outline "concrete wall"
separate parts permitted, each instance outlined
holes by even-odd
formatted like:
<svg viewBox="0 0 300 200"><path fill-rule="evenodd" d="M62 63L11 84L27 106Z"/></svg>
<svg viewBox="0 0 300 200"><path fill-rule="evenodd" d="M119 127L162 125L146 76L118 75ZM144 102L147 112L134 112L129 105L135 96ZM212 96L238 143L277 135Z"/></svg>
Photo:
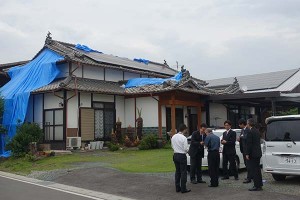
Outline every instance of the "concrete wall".
<svg viewBox="0 0 300 200"><path fill-rule="evenodd" d="M84 65L83 72L83 76L84 78L100 80L104 80L104 68L93 66Z"/></svg>
<svg viewBox="0 0 300 200"><path fill-rule="evenodd" d="M79 115L78 106L78 96L74 96L73 98L69 99L67 107L67 128L78 128L78 119ZM67 94L68 98L75 94L72 92L67 92Z"/></svg>
<svg viewBox="0 0 300 200"><path fill-rule="evenodd" d="M60 98L56 96L52 93L47 93L45 94L44 95L44 109L49 109L62 108L59 105L60 101L61 102L63 103L63 99ZM56 94L62 97L63 97L63 92L57 92Z"/></svg>
<svg viewBox="0 0 300 200"><path fill-rule="evenodd" d="M129 125L133 127L135 127L135 111L134 98L128 98L130 99L125 99L125 118L124 123L125 121L125 127L128 127Z"/></svg>
<svg viewBox="0 0 300 200"><path fill-rule="evenodd" d="M136 106L138 109L142 108L142 112L143 124L144 127L158 127L158 102L154 98L158 99L158 97L153 97L155 98L149 97L142 97L136 99ZM137 116L138 118L138 113ZM163 118L165 118L164 116Z"/></svg>
<svg viewBox="0 0 300 200"><path fill-rule="evenodd" d="M223 124L226 119L227 121L227 109L224 105L215 103L211 103L209 104L210 118L210 125L213 126L223 127Z"/></svg>
<svg viewBox="0 0 300 200"><path fill-rule="evenodd" d="M132 73L128 72L124 72L124 80L128 80L134 78L140 78L140 74Z"/></svg>
<svg viewBox="0 0 300 200"><path fill-rule="evenodd" d="M80 107L91 107L91 93L87 93L81 92L80 95Z"/></svg>
<svg viewBox="0 0 300 200"><path fill-rule="evenodd" d="M119 70L109 69L105 69L105 80L108 81L112 81L117 82L121 80L123 80L123 72Z"/></svg>
<svg viewBox="0 0 300 200"><path fill-rule="evenodd" d="M123 96L116 96L116 119L117 121L119 117L119 119L122 123L122 127L126 127L125 124L125 100Z"/></svg>
<svg viewBox="0 0 300 200"><path fill-rule="evenodd" d="M108 102L114 102L114 95L110 95L98 94L93 94L93 101Z"/></svg>

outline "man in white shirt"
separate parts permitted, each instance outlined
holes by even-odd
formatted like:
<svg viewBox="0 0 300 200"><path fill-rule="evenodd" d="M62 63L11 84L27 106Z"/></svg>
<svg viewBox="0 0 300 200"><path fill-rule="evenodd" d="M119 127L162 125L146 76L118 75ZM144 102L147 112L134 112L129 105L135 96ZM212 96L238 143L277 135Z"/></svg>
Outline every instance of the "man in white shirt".
<svg viewBox="0 0 300 200"><path fill-rule="evenodd" d="M181 124L179 127L179 132L172 137L171 142L172 147L174 151L173 159L175 166L176 170L175 175L175 180L176 192L180 192L185 193L192 191L186 188L187 176L187 159L186 154L188 151L188 147L187 138L183 135L187 133L187 128L185 124Z"/></svg>

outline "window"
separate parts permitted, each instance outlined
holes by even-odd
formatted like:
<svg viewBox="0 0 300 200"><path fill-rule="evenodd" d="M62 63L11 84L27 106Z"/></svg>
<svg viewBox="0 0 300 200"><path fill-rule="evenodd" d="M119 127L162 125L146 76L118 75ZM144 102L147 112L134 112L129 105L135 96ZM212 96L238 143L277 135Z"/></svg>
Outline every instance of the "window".
<svg viewBox="0 0 300 200"><path fill-rule="evenodd" d="M44 140L47 141L61 141L64 139L63 136L63 110L61 109L58 109L54 110L45 110L44 113L45 124L44 125Z"/></svg>
<svg viewBox="0 0 300 200"><path fill-rule="evenodd" d="M267 141L300 141L300 135L299 131L300 127L300 122L299 118L298 120L292 119L294 120L286 120L274 121L267 125L267 129L266 138Z"/></svg>
<svg viewBox="0 0 300 200"><path fill-rule="evenodd" d="M111 133L114 128L115 118L115 107L114 103L100 102L93 102L93 107L95 111L94 110L95 118L95 138L98 138L106 140L110 140L111 138Z"/></svg>

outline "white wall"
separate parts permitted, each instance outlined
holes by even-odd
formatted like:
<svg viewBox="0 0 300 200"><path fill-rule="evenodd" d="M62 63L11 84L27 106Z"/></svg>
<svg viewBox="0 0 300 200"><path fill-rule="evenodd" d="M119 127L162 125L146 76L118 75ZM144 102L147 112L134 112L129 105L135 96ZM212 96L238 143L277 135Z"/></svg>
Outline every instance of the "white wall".
<svg viewBox="0 0 300 200"><path fill-rule="evenodd" d="M134 78L140 78L140 74L127 72L124 72L124 80L128 80Z"/></svg>
<svg viewBox="0 0 300 200"><path fill-rule="evenodd" d="M212 126L216 126L223 127L223 124L226 119L227 121L227 109L224 105L215 103L211 103L209 104L210 118L210 125ZM219 119L216 119L217 118Z"/></svg>
<svg viewBox="0 0 300 200"><path fill-rule="evenodd" d="M43 127L42 122L43 124L43 95L41 94L37 94L39 95L34 95L34 122L40 124L41 129Z"/></svg>
<svg viewBox="0 0 300 200"><path fill-rule="evenodd" d="M67 107L67 128L78 128L78 114L79 116L78 109L78 96L74 96L73 98L69 99ZM75 92L67 92L67 94L68 98L75 94L73 93Z"/></svg>
<svg viewBox="0 0 300 200"><path fill-rule="evenodd" d="M123 80L123 71L119 70L110 69L106 68L105 71L105 80L108 81L112 81L117 82L121 80Z"/></svg>
<svg viewBox="0 0 300 200"><path fill-rule="evenodd" d="M110 95L98 94L93 94L93 101L109 102L114 102L114 95Z"/></svg>
<svg viewBox="0 0 300 200"><path fill-rule="evenodd" d="M136 98L136 107L140 109L141 107L142 109L142 113L141 115L143 119L143 126L146 127L158 127L158 102L154 98L158 99L158 97L153 97L155 98L149 97L142 97L140 98ZM138 113L137 116L138 118Z"/></svg>
<svg viewBox="0 0 300 200"><path fill-rule="evenodd" d="M125 99L125 127L128 127L129 125L133 127L135 127L135 111L134 102L134 98L128 98L130 99Z"/></svg>
<svg viewBox="0 0 300 200"><path fill-rule="evenodd" d="M61 102L63 103L63 99L60 98L56 96L52 93L45 93L44 96L44 109L48 109L61 108L59 105L60 101ZM57 92L56 94L62 97L63 97L63 92Z"/></svg>
<svg viewBox="0 0 300 200"><path fill-rule="evenodd" d="M122 127L126 127L125 124L125 101L123 96L116 96L116 119L117 121L119 117L119 119L122 123Z"/></svg>
<svg viewBox="0 0 300 200"><path fill-rule="evenodd" d="M104 69L100 67L99 67L84 65L83 70L83 78L93 79L100 80L104 80Z"/></svg>
<svg viewBox="0 0 300 200"><path fill-rule="evenodd" d="M74 76L82 78L83 76L83 74L82 65L78 66L76 63L72 63L72 67L73 75L76 75ZM74 70L76 71L73 71Z"/></svg>
<svg viewBox="0 0 300 200"><path fill-rule="evenodd" d="M80 107L91 107L91 93L87 93L81 92L80 95Z"/></svg>

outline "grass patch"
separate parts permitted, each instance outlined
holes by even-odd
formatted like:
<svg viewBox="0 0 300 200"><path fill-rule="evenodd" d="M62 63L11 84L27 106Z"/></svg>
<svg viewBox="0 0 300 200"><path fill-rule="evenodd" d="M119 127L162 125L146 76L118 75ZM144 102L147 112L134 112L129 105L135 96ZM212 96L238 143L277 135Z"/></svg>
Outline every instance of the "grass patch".
<svg viewBox="0 0 300 200"><path fill-rule="evenodd" d="M24 175L31 173L33 171L44 171L58 169L72 168L76 164L84 162L99 162L111 167L118 169L122 171L138 173L148 173L171 172L175 170L174 165L172 159L173 151L170 149L158 149L154 150L124 150L115 152L103 151L99 151L83 153L74 153L70 155L57 156L45 158L34 162L29 161L25 158L21 158L17 159L13 158L0 162L0 170Z"/></svg>

